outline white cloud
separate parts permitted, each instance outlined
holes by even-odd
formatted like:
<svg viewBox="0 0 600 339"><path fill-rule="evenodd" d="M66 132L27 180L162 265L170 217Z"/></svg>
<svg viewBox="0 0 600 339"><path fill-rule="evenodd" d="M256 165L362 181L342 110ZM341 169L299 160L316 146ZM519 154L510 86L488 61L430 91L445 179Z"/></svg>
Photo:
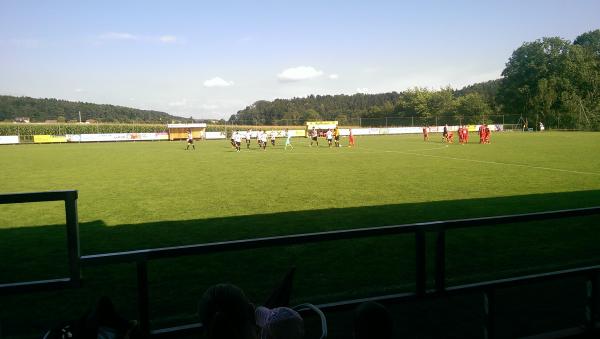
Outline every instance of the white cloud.
<svg viewBox="0 0 600 339"><path fill-rule="evenodd" d="M183 99L172 102L171 101L168 105L172 107L179 107L186 106L187 104L187 99Z"/></svg>
<svg viewBox="0 0 600 339"><path fill-rule="evenodd" d="M203 83L205 87L227 87L232 85L235 83L232 81L227 81L219 77L214 77L214 78L207 80Z"/></svg>
<svg viewBox="0 0 600 339"><path fill-rule="evenodd" d="M158 40L163 43L175 43L179 41L179 40L176 36L170 35L163 35L159 37Z"/></svg>
<svg viewBox="0 0 600 339"><path fill-rule="evenodd" d="M74 91L77 93L85 92L84 91L84 90L80 88L76 88Z"/></svg>
<svg viewBox="0 0 600 339"><path fill-rule="evenodd" d="M110 32L99 35L101 36L99 37L104 40L131 40L129 41L139 40L139 37L135 35L129 33L117 32Z"/></svg>
<svg viewBox="0 0 600 339"><path fill-rule="evenodd" d="M213 104L204 104L200 105L201 108L205 110L213 110L219 108L219 105Z"/></svg>
<svg viewBox="0 0 600 339"><path fill-rule="evenodd" d="M183 38L173 35L165 34L156 36L146 35L139 35L123 32L108 32L101 34L98 36L100 40L109 41L133 41L149 43L158 43L169 44L180 43L185 42Z"/></svg>
<svg viewBox="0 0 600 339"><path fill-rule="evenodd" d="M366 94L370 93L372 91L368 88L357 88L356 91L357 93L361 93Z"/></svg>
<svg viewBox="0 0 600 339"><path fill-rule="evenodd" d="M0 40L0 45L2 45L6 44L13 47L26 48L37 48L41 46L40 40L34 39L12 38L14 39L10 39L5 42Z"/></svg>
<svg viewBox="0 0 600 339"><path fill-rule="evenodd" d="M365 73L370 74L375 73L379 71L379 69L378 67L374 67L370 66L372 67L367 67L362 70L364 74Z"/></svg>
<svg viewBox="0 0 600 339"><path fill-rule="evenodd" d="M339 75L337 74L331 74L327 77L330 79L335 80L339 78Z"/></svg>
<svg viewBox="0 0 600 339"><path fill-rule="evenodd" d="M281 81L288 82L305 80L315 78L324 74L321 70L317 70L313 67L309 66L297 66L299 67L290 68L286 69L277 75L278 79Z"/></svg>

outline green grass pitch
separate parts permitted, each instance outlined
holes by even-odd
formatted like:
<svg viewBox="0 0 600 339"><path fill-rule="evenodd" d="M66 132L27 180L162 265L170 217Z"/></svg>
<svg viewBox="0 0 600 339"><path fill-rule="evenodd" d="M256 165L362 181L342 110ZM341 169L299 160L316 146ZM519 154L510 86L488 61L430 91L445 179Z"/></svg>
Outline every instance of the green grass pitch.
<svg viewBox="0 0 600 339"><path fill-rule="evenodd" d="M0 193L77 189L82 254L87 254L287 234L562 209L600 205L600 133L567 132L519 133L494 133L491 145L478 145L472 132L470 145L442 144L435 133L427 143L418 135L357 137L357 147L328 148L322 138L319 147L309 147L307 138L292 138L294 149L283 150L283 138L263 152L253 139L250 149L235 152L227 141L196 141L196 150L185 150L185 142L148 142L0 146ZM290 265L298 267L293 300L319 302L411 290L414 279L414 240L408 236L366 239L158 261L150 263L152 326L175 324L194 320L196 301L206 286L223 281L237 283L258 303ZM600 231L589 218L553 223L542 223L452 231L447 236L447 276L451 284L575 266L600 263ZM66 273L64 209L59 202L0 206L0 283L59 277ZM135 317L135 266L126 264L84 269L85 284L82 289L22 296L0 297L0 315L5 333L17 332L23 320L37 330L86 308L100 293L114 296L119 307Z"/></svg>

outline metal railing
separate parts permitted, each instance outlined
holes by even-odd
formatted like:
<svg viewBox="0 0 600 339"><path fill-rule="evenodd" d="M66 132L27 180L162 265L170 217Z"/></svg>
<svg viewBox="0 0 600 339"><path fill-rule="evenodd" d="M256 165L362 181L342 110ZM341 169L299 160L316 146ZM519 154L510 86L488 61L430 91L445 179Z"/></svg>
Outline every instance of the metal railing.
<svg viewBox="0 0 600 339"><path fill-rule="evenodd" d="M16 283L0 284L0 295L28 291L50 290L64 288L79 287L81 282L81 263L79 237L79 230L77 210L77 205L78 191L57 191L7 194L0 194L0 204L9 204L39 202L60 201L64 201L65 208L69 273L69 277L47 280L29 281Z"/></svg>
<svg viewBox="0 0 600 339"><path fill-rule="evenodd" d="M484 338L494 338L496 307L495 293L497 289L569 277L586 277L588 284L587 320L584 327L568 329L569 333L590 333L597 330L599 284L600 265L591 266L497 280L446 287L446 232L455 229L489 226L497 226L536 221L600 215L600 207L595 207L502 216L439 221L367 228L278 236L241 240L98 254L79 256L79 249L77 211L77 191L49 192L9 194L0 195L0 204L44 201L65 200L69 256L70 277L65 279L23 282L0 285L0 294L27 293L44 289L72 288L80 286L81 266L91 266L121 263L136 263L137 271L137 291L138 319L143 333L157 337L174 336L198 332L202 325L198 323L166 328L150 330L150 311L148 288L148 261L169 258L282 246L317 243L342 240L413 233L415 237L416 265L415 288L413 292L379 296L371 298L356 299L317 305L322 311L346 310L366 301L382 301L392 303L413 300L427 299L466 293L482 293L485 311ZM435 233L434 280L434 289L427 290L426 232Z"/></svg>

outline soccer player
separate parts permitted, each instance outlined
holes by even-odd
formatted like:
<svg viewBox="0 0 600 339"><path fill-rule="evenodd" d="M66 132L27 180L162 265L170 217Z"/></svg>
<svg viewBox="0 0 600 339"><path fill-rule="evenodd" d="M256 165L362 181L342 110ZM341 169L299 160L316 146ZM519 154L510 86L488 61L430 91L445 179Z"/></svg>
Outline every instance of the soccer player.
<svg viewBox="0 0 600 339"><path fill-rule="evenodd" d="M459 126L458 130L459 144L463 145L463 126Z"/></svg>
<svg viewBox="0 0 600 339"><path fill-rule="evenodd" d="M262 131L258 130L260 131L257 131L257 141L259 148L262 148L262 142L261 144L262 136Z"/></svg>
<svg viewBox="0 0 600 339"><path fill-rule="evenodd" d="M485 126L484 135L484 141L486 144L490 144L490 139L491 133L489 128L486 124Z"/></svg>
<svg viewBox="0 0 600 339"><path fill-rule="evenodd" d="M425 142L427 142L429 140L428 136L429 132L429 128L430 127L427 126L423 127L423 137Z"/></svg>
<svg viewBox="0 0 600 339"><path fill-rule="evenodd" d="M266 131L262 131L261 136L261 143L264 151L265 150L266 150L267 141L268 135Z"/></svg>
<svg viewBox="0 0 600 339"><path fill-rule="evenodd" d="M270 139L271 140L271 144L274 148L275 145L276 137L276 133L273 129L271 132Z"/></svg>
<svg viewBox="0 0 600 339"><path fill-rule="evenodd" d="M187 136L187 145L186 150L188 150L190 146L190 144L193 148L194 151L195 149L195 148L193 136L191 130L189 130Z"/></svg>
<svg viewBox="0 0 600 339"><path fill-rule="evenodd" d="M330 148L332 146L333 134L333 133L331 129L328 129L327 133L326 131L326 139Z"/></svg>
<svg viewBox="0 0 600 339"><path fill-rule="evenodd" d="M479 137L480 139L479 143L482 144L484 143L484 138L485 128L483 124L481 124L479 128Z"/></svg>
<svg viewBox="0 0 600 339"><path fill-rule="evenodd" d="M447 135L447 142L449 143L453 143L454 139L453 138L453 132L448 132Z"/></svg>
<svg viewBox="0 0 600 339"><path fill-rule="evenodd" d="M246 131L245 136L245 140L247 148L248 149L250 148L251 138L251 131L252 133L251 129L250 129Z"/></svg>
<svg viewBox="0 0 600 339"><path fill-rule="evenodd" d="M285 131L286 140L285 144L285 148L283 149L287 150L287 147L290 146L293 150L293 145L291 143L291 133L287 128Z"/></svg>
<svg viewBox="0 0 600 339"><path fill-rule="evenodd" d="M335 143L335 147L340 147L340 141L339 143L340 137L340 135L338 127L336 127L333 132Z"/></svg>
<svg viewBox="0 0 600 339"><path fill-rule="evenodd" d="M352 130L353 129L349 129L349 147L353 147L354 145L354 136Z"/></svg>
<svg viewBox="0 0 600 339"><path fill-rule="evenodd" d="M242 138L241 133L240 133L237 131L236 130L233 136L235 145L235 147L237 152L240 152L241 138Z"/></svg>
<svg viewBox="0 0 600 339"><path fill-rule="evenodd" d="M314 126L310 132L311 141L310 143L310 147L312 147L313 143L314 142L315 142L317 147L318 147L318 133Z"/></svg>
<svg viewBox="0 0 600 339"><path fill-rule="evenodd" d="M234 135L236 131L232 131L232 133L230 137L230 142L232 146L232 148L236 148L235 147Z"/></svg>
<svg viewBox="0 0 600 339"><path fill-rule="evenodd" d="M443 141L448 142L448 125L446 124L443 129Z"/></svg>
<svg viewBox="0 0 600 339"><path fill-rule="evenodd" d="M464 143L467 144L468 142L469 136L469 132L468 127L465 126L464 129Z"/></svg>

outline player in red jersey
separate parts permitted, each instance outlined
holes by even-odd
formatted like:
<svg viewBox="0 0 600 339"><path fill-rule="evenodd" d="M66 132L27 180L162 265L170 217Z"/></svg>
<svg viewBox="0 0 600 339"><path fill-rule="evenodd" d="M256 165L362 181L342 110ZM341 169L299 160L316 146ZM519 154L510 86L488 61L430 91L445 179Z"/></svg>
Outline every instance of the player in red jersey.
<svg viewBox="0 0 600 339"><path fill-rule="evenodd" d="M486 124L484 132L484 143L488 144L490 143L490 139L491 133L489 128Z"/></svg>
<svg viewBox="0 0 600 339"><path fill-rule="evenodd" d="M483 124L481 126L480 124L479 131L479 136L480 140L479 142L480 144L484 143L484 136L485 128Z"/></svg>
<svg viewBox="0 0 600 339"><path fill-rule="evenodd" d="M465 126L463 130L464 132L464 134L463 139L465 144L468 143L469 136L469 132L468 127Z"/></svg>

